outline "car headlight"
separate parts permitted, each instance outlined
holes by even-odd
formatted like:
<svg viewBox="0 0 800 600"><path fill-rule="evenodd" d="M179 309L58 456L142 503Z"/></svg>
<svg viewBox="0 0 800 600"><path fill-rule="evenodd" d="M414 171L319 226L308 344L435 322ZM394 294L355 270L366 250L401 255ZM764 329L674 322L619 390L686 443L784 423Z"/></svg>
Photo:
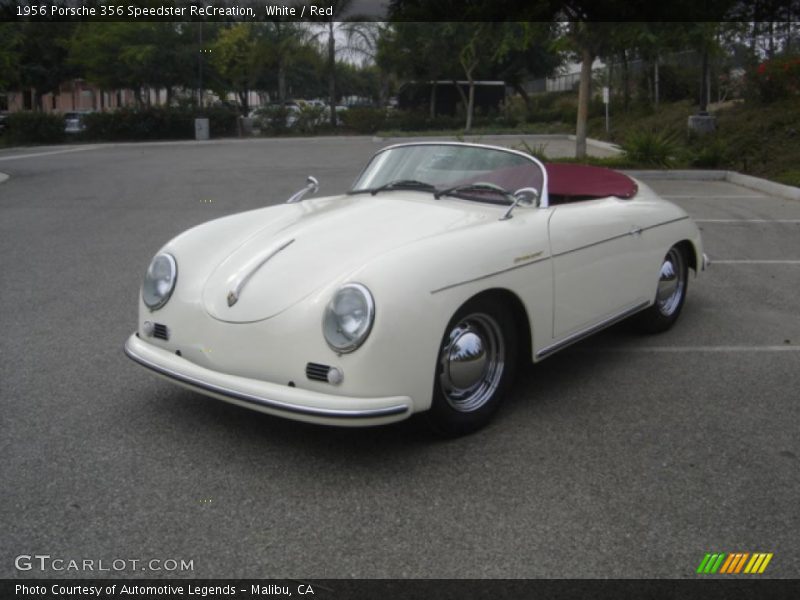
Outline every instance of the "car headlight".
<svg viewBox="0 0 800 600"><path fill-rule="evenodd" d="M152 310L157 310L167 303L171 295L175 285L177 277L177 265L173 256L166 253L160 253L153 258L147 270L142 288L142 298L145 304Z"/></svg>
<svg viewBox="0 0 800 600"><path fill-rule="evenodd" d="M323 321L323 331L326 341L333 350L340 353L347 353L356 350L367 338L371 330L375 314L375 308L374 301L370 292L364 285L356 283L349 283L340 288L334 295L325 310Z"/></svg>

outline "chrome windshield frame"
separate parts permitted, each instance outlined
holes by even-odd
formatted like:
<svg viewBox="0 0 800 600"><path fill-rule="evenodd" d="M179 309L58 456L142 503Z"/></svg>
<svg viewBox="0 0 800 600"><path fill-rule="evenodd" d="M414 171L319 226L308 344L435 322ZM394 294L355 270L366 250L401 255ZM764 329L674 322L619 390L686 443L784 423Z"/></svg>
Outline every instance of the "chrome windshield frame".
<svg viewBox="0 0 800 600"><path fill-rule="evenodd" d="M475 143L465 142L437 141L420 141L394 144L381 149L373 155L359 173L351 185L351 189L347 192L348 194L356 192L352 187L363 175L369 166L377 156L387 151L399 148L419 146L450 146L476 148L504 152L517 155L528 160L536 165L540 170L542 174L542 189L540 194L538 208L549 208L548 179L547 171L543 163L536 158L523 152L506 147Z"/></svg>

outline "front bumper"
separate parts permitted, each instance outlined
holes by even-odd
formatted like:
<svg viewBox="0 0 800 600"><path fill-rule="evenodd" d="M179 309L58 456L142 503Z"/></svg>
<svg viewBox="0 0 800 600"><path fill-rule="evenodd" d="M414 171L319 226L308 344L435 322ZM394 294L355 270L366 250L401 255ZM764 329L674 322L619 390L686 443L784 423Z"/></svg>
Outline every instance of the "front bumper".
<svg viewBox="0 0 800 600"><path fill-rule="evenodd" d="M173 353L143 341L135 332L126 342L124 348L128 357L164 377L191 390L251 409L278 416L314 423L350 426L362 426L375 425L402 420L411 415L412 399L406 396L374 397L365 398L333 395L222 373L200 366Z"/></svg>

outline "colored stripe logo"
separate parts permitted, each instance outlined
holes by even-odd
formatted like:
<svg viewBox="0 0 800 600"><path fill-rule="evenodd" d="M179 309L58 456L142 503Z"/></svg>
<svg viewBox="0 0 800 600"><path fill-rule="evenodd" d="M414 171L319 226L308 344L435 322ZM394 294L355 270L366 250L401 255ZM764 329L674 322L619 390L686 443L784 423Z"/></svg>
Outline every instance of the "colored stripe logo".
<svg viewBox="0 0 800 600"><path fill-rule="evenodd" d="M740 552L736 553L706 553L696 572L700 574L763 574L767 566L773 557L773 553L755 553Z"/></svg>

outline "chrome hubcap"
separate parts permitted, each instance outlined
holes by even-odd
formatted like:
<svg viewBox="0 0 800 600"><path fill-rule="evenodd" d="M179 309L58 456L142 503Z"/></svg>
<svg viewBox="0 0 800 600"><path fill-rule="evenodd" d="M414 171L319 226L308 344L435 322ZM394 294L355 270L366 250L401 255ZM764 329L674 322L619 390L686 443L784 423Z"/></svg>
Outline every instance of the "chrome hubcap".
<svg viewBox="0 0 800 600"><path fill-rule="evenodd" d="M678 249L672 247L662 263L656 299L656 303L660 311L663 315L668 317L674 314L679 306L684 292L685 282L685 268L682 258Z"/></svg>
<svg viewBox="0 0 800 600"><path fill-rule="evenodd" d="M505 351L501 327L493 318L485 314L472 314L457 323L448 334L446 342L440 354L440 362L441 372L439 378L440 386L449 405L459 412L470 412L478 409L491 399L499 385L503 374Z"/></svg>

